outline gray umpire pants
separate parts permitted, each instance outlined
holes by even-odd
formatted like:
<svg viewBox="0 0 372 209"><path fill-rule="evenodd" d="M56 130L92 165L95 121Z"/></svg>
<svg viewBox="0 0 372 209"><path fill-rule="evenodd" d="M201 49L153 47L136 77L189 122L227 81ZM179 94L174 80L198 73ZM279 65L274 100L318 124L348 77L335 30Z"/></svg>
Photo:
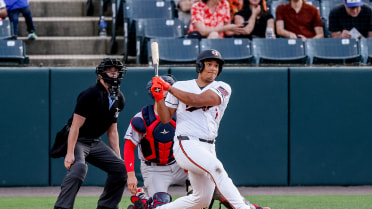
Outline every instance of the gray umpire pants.
<svg viewBox="0 0 372 209"><path fill-rule="evenodd" d="M122 159L118 158L114 151L101 140L96 140L79 138L75 147L75 161L67 173L61 186L61 191L55 204L55 208L61 208L72 209L74 206L74 202L77 194L86 176L88 168L86 162L88 162L108 173L108 176L105 183L104 190L99 199L97 209L117 209L123 195L124 189L126 184L127 176L126 168Z"/></svg>

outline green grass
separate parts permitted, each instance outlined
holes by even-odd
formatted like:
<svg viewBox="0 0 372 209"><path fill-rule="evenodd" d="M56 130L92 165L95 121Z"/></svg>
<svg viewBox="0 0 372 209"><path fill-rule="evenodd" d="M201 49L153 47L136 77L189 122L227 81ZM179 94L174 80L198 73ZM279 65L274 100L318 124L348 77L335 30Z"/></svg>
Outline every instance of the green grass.
<svg viewBox="0 0 372 209"><path fill-rule="evenodd" d="M260 196L245 196L248 200L261 206L266 206L271 207L271 209L372 209L372 199L370 195L287 195L278 195L270 196L262 195ZM56 197L0 197L0 209L52 209L56 200ZM96 203L99 197L77 197L74 208L79 209L92 209L96 208ZM130 204L129 197L123 197L119 207L125 209ZM215 202L213 209L218 209L219 206L218 202ZM223 205L221 208L225 208Z"/></svg>

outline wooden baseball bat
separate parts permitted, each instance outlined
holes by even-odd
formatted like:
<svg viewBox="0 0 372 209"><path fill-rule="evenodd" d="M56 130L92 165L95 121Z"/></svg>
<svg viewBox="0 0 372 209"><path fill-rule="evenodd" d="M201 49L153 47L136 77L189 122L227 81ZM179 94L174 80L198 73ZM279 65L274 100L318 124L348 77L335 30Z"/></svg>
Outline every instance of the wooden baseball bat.
<svg viewBox="0 0 372 209"><path fill-rule="evenodd" d="M156 42L152 42L151 45L151 52L153 64L155 72L155 76L158 76L159 59L159 50L158 43Z"/></svg>

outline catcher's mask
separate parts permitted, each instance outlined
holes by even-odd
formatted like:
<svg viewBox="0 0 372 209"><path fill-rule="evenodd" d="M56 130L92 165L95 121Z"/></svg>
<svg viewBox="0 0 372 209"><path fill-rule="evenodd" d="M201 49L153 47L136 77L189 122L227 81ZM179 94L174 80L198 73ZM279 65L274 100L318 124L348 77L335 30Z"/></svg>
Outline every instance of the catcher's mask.
<svg viewBox="0 0 372 209"><path fill-rule="evenodd" d="M120 87L121 80L123 79L124 75L126 72L126 68L121 61L115 58L105 58L96 68L96 72L97 76L101 75L104 82L109 86L108 90L109 90L111 96L116 98L117 100L117 95L119 91ZM110 77L105 70L112 67L115 67L118 71L118 76L116 77Z"/></svg>
<svg viewBox="0 0 372 209"><path fill-rule="evenodd" d="M217 75L219 75L222 71L224 63L224 60L223 60L221 55L217 50L213 49L209 49L201 52L197 58L196 63L196 72L198 73L202 72L205 66L204 65L204 61L208 59L215 59L219 64L219 71Z"/></svg>
<svg viewBox="0 0 372 209"><path fill-rule="evenodd" d="M148 94L150 97L151 98L154 100L154 96L152 94L151 90L152 84L152 80L148 81L148 82L146 86L146 89L148 93ZM164 81L172 85L175 83L175 79L174 79L170 76L160 76Z"/></svg>

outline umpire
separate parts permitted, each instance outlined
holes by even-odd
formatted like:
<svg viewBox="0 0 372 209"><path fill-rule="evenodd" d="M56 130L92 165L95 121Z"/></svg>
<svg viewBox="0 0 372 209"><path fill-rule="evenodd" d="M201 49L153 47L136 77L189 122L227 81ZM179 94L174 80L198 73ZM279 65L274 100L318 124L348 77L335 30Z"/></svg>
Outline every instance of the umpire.
<svg viewBox="0 0 372 209"><path fill-rule="evenodd" d="M117 120L119 113L123 108L125 103L123 94L120 90L120 83L126 70L122 63L116 59L106 58L96 67L97 80L96 85L90 87L81 93L78 97L73 116L70 130L68 138L68 144L67 153L65 157L64 164L68 171L61 186L61 191L55 204L54 209L73 209L75 198L86 176L88 168L86 161L108 173L108 175L103 192L98 200L97 209L117 209L122 197L126 183L127 178L127 174L124 163L121 157L119 146L119 137L117 127ZM100 136L106 132L108 141L110 147L100 139Z"/></svg>

